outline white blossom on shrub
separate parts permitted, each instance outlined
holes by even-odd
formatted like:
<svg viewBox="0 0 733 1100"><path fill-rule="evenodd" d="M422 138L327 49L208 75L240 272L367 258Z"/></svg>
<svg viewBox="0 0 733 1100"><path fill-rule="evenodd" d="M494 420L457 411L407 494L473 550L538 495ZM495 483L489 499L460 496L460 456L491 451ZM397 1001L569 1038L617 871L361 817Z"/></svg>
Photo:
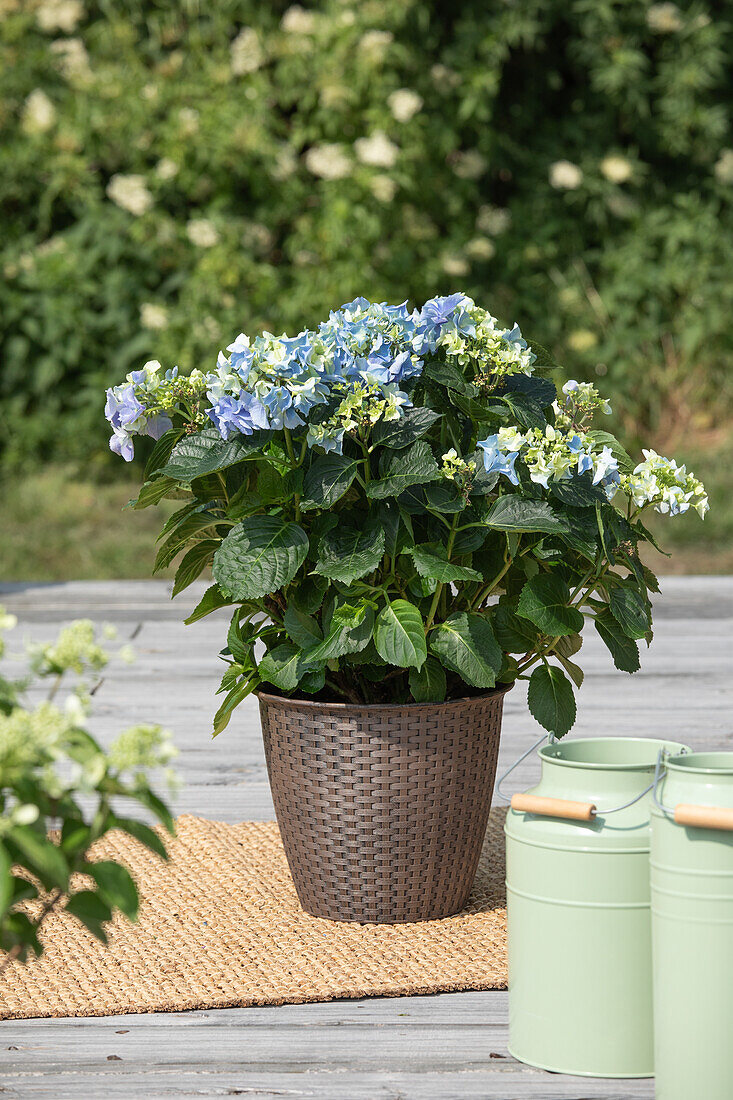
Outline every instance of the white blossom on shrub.
<svg viewBox="0 0 733 1100"><path fill-rule="evenodd" d="M578 166L567 160L560 160L551 165L549 173L549 179L551 186L557 189L573 190L578 188L582 184L583 178L583 172Z"/></svg>
<svg viewBox="0 0 733 1100"><path fill-rule="evenodd" d="M357 157L364 164L377 167L390 168L394 166L399 154L399 147L386 136L385 132L377 130L373 132L370 136L358 138L354 143L354 150Z"/></svg>
<svg viewBox="0 0 733 1100"><path fill-rule="evenodd" d="M217 244L219 240L219 234L217 229L213 222L208 219L202 218L196 218L188 221L186 228L186 233L191 243L201 248L210 248Z"/></svg>
<svg viewBox="0 0 733 1100"><path fill-rule="evenodd" d="M600 166L602 174L610 181L618 184L623 183L630 179L633 172L633 168L629 160L621 155L613 154L609 154L601 161Z"/></svg>
<svg viewBox="0 0 733 1100"><path fill-rule="evenodd" d="M257 32L251 28L244 28L233 41L231 45L231 70L234 76L243 75L254 72L263 65L264 57Z"/></svg>
<svg viewBox="0 0 733 1100"><path fill-rule="evenodd" d="M35 89L26 99L23 110L23 128L29 134L46 132L54 125L56 118L56 110L50 98L40 89Z"/></svg>
<svg viewBox="0 0 733 1100"><path fill-rule="evenodd" d="M310 147L305 156L305 164L309 171L314 175L327 180L335 180L344 178L350 175L352 170L352 163L345 150L343 145L339 143L324 143Z"/></svg>
<svg viewBox="0 0 733 1100"><path fill-rule="evenodd" d="M117 205L136 216L143 216L153 205L153 197L146 185L145 179L142 175L134 174L116 174L111 179L107 187L107 193L110 199Z"/></svg>
<svg viewBox="0 0 733 1100"><path fill-rule="evenodd" d="M394 118L400 122L408 122L420 111L423 105L423 98L411 89L403 88L395 91L388 98L387 103Z"/></svg>

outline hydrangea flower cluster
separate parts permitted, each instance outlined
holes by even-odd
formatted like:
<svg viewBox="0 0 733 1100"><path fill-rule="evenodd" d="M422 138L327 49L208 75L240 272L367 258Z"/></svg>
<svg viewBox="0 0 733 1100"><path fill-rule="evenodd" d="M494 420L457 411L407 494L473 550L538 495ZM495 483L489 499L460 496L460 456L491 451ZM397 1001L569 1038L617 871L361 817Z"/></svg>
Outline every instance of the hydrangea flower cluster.
<svg viewBox="0 0 733 1100"><path fill-rule="evenodd" d="M548 489L550 481L568 480L575 474L592 473L592 483L603 487L609 500L613 498L620 484L620 474L618 464L609 447L594 448L592 441L583 433L570 433L547 424L544 431L534 428L522 434L517 428L503 428L477 445L484 451L485 471L503 474L514 485L519 485L519 474L514 465L518 459L524 463L532 482Z"/></svg>
<svg viewBox="0 0 733 1100"><path fill-rule="evenodd" d="M398 418L410 406L409 385L421 375L426 356L439 352L455 358L459 365L472 364L479 386L512 372L531 373L534 356L517 327L505 331L493 316L462 293L430 299L421 310L358 298L336 310L315 330L304 330L293 338L266 332L252 340L243 332L219 355L215 369L207 375L194 371L187 380L178 376L177 368L163 375L159 362L151 362L127 376L126 384L107 390L106 416L113 428L110 448L128 461L132 460L134 435L149 435L157 439L171 424L171 413L182 410L198 428L208 418L225 440L264 429L293 431L308 424L307 445L341 453L344 435L361 425ZM311 416L315 407L324 406L324 415Z"/></svg>
<svg viewBox="0 0 733 1100"><path fill-rule="evenodd" d="M657 512L673 516L684 513L692 506L703 519L709 508L708 498L703 485L684 465L680 466L673 460L661 456L651 449L644 449L644 462L636 466L632 474L622 478L622 487L638 508L651 504Z"/></svg>
<svg viewBox="0 0 733 1100"><path fill-rule="evenodd" d="M589 425L598 410L609 416L612 411L609 401L601 396L595 386L591 383L583 383L570 379L562 386L563 401L554 401L553 406L555 414L555 426L563 430L581 430Z"/></svg>

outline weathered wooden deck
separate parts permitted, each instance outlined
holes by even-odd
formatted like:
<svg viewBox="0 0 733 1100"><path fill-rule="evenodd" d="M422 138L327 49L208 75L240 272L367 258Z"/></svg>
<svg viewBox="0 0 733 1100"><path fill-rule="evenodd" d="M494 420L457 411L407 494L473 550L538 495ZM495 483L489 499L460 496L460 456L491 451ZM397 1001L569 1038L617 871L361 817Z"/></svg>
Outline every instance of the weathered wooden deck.
<svg viewBox="0 0 733 1100"><path fill-rule="evenodd" d="M290 1006L67 1020L7 1021L0 1024L0 1093L4 1097L91 1098L137 1098L241 1096L316 1098L320 1100L520 1100L653 1097L653 1082L582 1079L542 1072L519 1064L507 1054L507 994L480 992ZM254 701L247 700L228 730L212 745L209 731L220 667L216 655L226 636L223 618L215 615L188 628L179 624L195 593L170 603L165 582L122 582L51 585L0 585L0 600L22 620L17 634L40 640L52 637L59 623L83 616L117 624L122 638L133 638L139 657L136 666L112 666L97 694L95 730L104 742L135 721L160 721L172 729L180 751L179 770L184 783L176 809L224 821L273 818ZM663 736L710 748L733 748L733 578L666 578L656 608L656 640L635 677L616 672L595 633L590 631L583 652L586 673L574 735ZM507 697L500 767L504 767L540 735L525 707L521 689ZM524 789L535 776L535 765L528 762L515 775L509 789Z"/></svg>

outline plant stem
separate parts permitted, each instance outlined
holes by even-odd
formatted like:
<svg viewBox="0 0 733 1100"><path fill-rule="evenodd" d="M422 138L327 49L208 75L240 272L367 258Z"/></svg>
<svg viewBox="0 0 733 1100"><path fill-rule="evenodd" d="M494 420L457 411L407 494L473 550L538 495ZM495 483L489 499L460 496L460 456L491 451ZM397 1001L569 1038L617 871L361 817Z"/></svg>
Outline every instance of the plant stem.
<svg viewBox="0 0 733 1100"><path fill-rule="evenodd" d="M432 626L435 615L443 588L443 582L438 582L431 604L429 611L425 629L426 635ZM457 531L457 515L454 515L450 528L446 549L446 557L449 562L452 551Z"/></svg>
<svg viewBox="0 0 733 1100"><path fill-rule="evenodd" d="M296 458L291 433L286 427L284 433L288 453L293 469L297 468L299 464ZM300 505L300 494L296 492L294 495L295 517L296 522L300 520L301 516Z"/></svg>

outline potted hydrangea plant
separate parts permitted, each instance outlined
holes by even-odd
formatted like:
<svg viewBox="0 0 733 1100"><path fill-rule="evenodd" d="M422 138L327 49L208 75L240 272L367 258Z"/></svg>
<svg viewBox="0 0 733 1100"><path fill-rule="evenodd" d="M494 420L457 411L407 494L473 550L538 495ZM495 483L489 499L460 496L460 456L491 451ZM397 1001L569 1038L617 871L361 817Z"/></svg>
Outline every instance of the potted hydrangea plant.
<svg viewBox="0 0 733 1100"><path fill-rule="evenodd" d="M269 772L280 829L299 898L311 913L342 919L393 921L438 917L464 905L475 872L490 805L504 694L518 679L528 680L529 710L546 729L565 735L575 719L574 689L584 676L576 661L586 620L591 620L620 670L639 668L638 641L652 639L649 591L657 591L656 578L639 560L638 545L651 539L642 517L649 507L672 514L708 507L703 487L689 472L649 450L637 466L614 436L591 426L595 412L610 410L592 385L568 381L559 396L547 373L556 365L543 347L529 344L462 293L432 299L419 310L356 299L298 336L238 336L210 373L182 377L151 362L107 394L107 414L113 428L111 448L130 460L136 433L156 437L136 509L172 496L182 502L163 529L156 571L181 555L172 592L181 592L210 565L214 581L186 622L232 605L215 735L226 726L235 707L251 692L258 692Z"/></svg>

